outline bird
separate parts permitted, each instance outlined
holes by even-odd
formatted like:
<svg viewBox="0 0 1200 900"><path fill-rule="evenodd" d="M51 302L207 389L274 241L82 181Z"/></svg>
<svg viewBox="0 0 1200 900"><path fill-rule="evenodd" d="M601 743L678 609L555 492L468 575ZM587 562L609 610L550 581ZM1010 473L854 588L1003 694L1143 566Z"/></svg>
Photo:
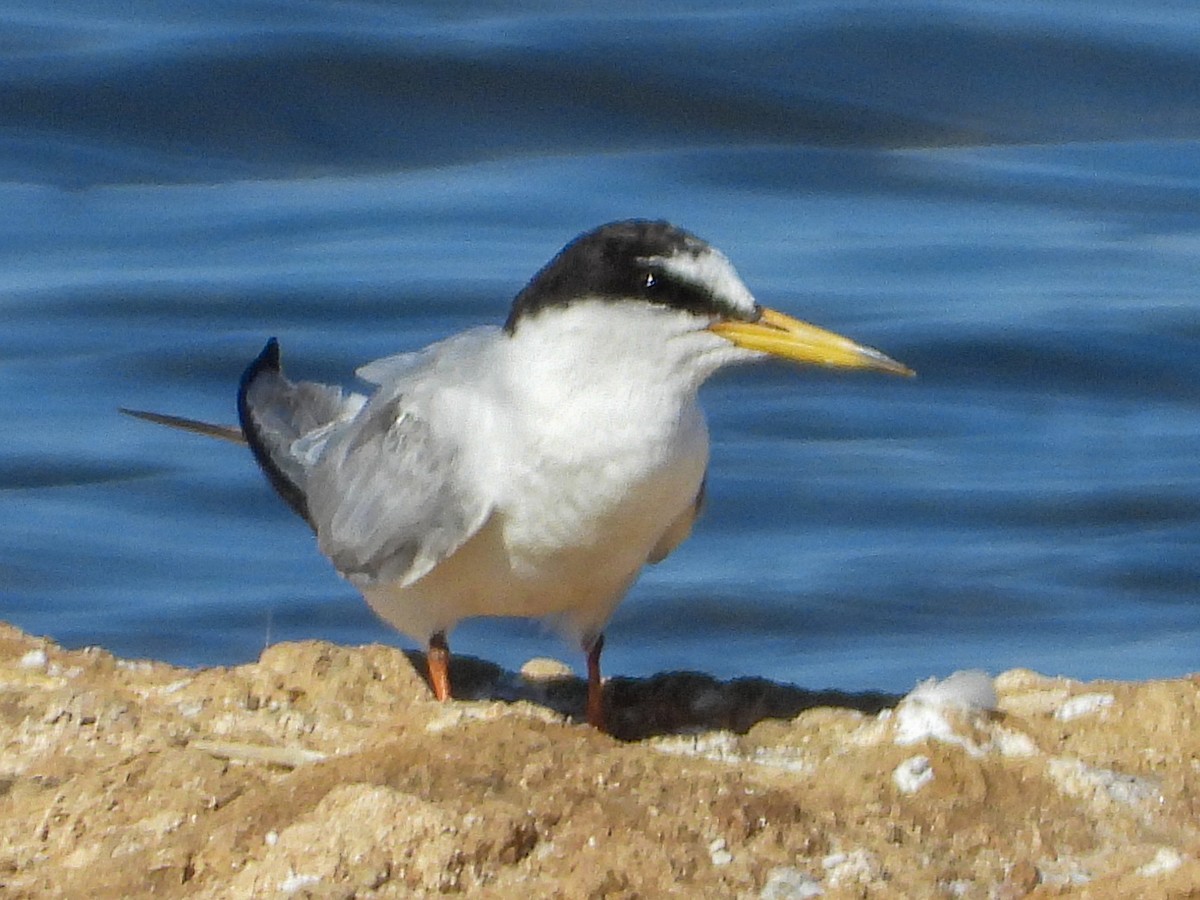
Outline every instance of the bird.
<svg viewBox="0 0 1200 900"><path fill-rule="evenodd" d="M586 722L604 731L606 718L600 663L606 624L645 565L661 562L688 536L704 502L710 438L698 398L699 387L719 369L774 357L808 365L910 376L913 370L878 351L760 304L722 251L684 229L662 220L628 219L601 225L571 240L516 294L504 324L471 328L417 351L385 357L356 369L367 391L289 379L283 372L278 341L273 337L244 371L237 390L238 426L216 425L175 415L127 409L129 415L246 445L281 500L311 527L320 550L383 620L425 647L429 683L437 700L451 699L449 635L458 621L477 616L539 617L579 643L587 662Z"/></svg>

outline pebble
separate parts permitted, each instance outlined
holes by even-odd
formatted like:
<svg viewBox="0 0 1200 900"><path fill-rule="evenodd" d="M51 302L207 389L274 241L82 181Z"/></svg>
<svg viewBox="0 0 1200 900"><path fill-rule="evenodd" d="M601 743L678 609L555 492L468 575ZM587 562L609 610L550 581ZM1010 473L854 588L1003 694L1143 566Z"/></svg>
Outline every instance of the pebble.
<svg viewBox="0 0 1200 900"><path fill-rule="evenodd" d="M892 778L894 783L899 790L906 794L914 793L933 780L934 774L930 759L923 755L917 755L904 761L894 770Z"/></svg>
<svg viewBox="0 0 1200 900"><path fill-rule="evenodd" d="M1152 860L1137 869L1137 875L1144 877L1157 877L1171 872L1183 865L1184 859L1180 853L1172 848L1162 846Z"/></svg>
<svg viewBox="0 0 1200 900"><path fill-rule="evenodd" d="M1055 719L1062 721L1067 721L1097 712L1112 705L1115 701L1115 697L1111 694L1105 693L1087 693L1074 696L1063 703L1055 712Z"/></svg>
<svg viewBox="0 0 1200 900"><path fill-rule="evenodd" d="M771 871L759 896L760 900L808 900L824 895L824 890L820 881L808 873L793 867L779 867Z"/></svg>
<svg viewBox="0 0 1200 900"><path fill-rule="evenodd" d="M722 866L727 865L733 860L733 856L726 848L726 840L719 838L711 842L709 846L710 860L714 866Z"/></svg>
<svg viewBox="0 0 1200 900"><path fill-rule="evenodd" d="M48 662L48 657L45 650L38 648L27 652L18 660L18 666L23 669L45 669Z"/></svg>
<svg viewBox="0 0 1200 900"><path fill-rule="evenodd" d="M573 677L574 673L570 666L560 660L539 657L528 660L520 669L520 676L527 681L547 681Z"/></svg>

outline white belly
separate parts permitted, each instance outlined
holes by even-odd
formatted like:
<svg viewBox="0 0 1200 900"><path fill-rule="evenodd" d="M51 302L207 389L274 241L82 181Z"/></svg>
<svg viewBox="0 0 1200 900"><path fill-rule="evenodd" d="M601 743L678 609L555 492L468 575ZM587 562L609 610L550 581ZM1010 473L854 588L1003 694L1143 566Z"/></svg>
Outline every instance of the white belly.
<svg viewBox="0 0 1200 900"><path fill-rule="evenodd" d="M585 641L599 634L641 569L669 530L691 514L707 465L707 432L697 410L665 445L653 448L631 448L625 458L616 454L564 471L545 464L508 474L510 489L502 504L478 533L421 579L405 588L393 582L364 586L364 596L379 616L416 640L426 642L433 633L450 630L461 619L478 616L550 617L569 636Z"/></svg>

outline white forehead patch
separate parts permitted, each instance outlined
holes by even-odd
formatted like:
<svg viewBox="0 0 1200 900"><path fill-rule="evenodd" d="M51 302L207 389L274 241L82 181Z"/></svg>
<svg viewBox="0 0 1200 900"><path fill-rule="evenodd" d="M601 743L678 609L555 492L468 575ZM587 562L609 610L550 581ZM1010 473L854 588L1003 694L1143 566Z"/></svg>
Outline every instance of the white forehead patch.
<svg viewBox="0 0 1200 900"><path fill-rule="evenodd" d="M685 251L666 256L658 256L647 259L646 262L653 263L678 280L703 289L712 295L716 300L749 317L753 315L757 305L755 299L725 255L714 248L708 247L695 254Z"/></svg>

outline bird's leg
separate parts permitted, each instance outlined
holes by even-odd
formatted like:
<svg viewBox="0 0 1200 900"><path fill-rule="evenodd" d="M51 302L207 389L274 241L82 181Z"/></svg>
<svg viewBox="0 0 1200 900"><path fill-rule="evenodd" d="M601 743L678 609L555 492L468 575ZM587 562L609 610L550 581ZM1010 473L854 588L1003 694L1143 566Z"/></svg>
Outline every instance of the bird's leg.
<svg viewBox="0 0 1200 900"><path fill-rule="evenodd" d="M442 702L448 702L451 698L449 665L450 653L445 633L438 632L430 637L427 649L427 662L428 672L433 691L436 699Z"/></svg>
<svg viewBox="0 0 1200 900"><path fill-rule="evenodd" d="M604 732L606 724L600 668L600 658L604 643L604 637L602 633L584 646L587 656L587 689L586 716L588 724Z"/></svg>

